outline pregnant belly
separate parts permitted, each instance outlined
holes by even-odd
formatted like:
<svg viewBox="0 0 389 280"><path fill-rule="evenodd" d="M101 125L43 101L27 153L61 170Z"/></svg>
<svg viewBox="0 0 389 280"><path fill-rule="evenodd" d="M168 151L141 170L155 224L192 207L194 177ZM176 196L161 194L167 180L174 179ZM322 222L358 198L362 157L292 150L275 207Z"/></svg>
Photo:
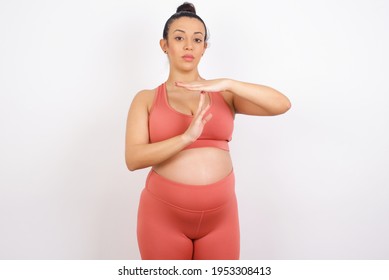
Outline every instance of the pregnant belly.
<svg viewBox="0 0 389 280"><path fill-rule="evenodd" d="M153 167L154 170L160 175L170 180L184 184L201 185L211 184L220 180L227 176L232 170L232 163L229 151L227 151L216 148L210 148L195 148L181 151L179 154L160 164Z"/></svg>

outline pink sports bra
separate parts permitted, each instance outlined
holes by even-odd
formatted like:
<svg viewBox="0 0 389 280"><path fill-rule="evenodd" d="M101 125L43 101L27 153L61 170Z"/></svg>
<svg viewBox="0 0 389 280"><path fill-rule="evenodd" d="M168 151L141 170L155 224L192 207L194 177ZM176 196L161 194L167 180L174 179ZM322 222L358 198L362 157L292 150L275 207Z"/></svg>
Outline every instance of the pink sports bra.
<svg viewBox="0 0 389 280"><path fill-rule="evenodd" d="M165 82L157 88L149 116L149 137L151 143L162 141L184 133L192 121L193 116L178 112L169 105L167 95ZM206 124L200 137L194 142L184 149L207 147L214 147L229 151L229 147L228 143L232 138L234 116L230 108L224 99L220 92L209 93L210 99L210 107L207 114L212 113L212 118Z"/></svg>

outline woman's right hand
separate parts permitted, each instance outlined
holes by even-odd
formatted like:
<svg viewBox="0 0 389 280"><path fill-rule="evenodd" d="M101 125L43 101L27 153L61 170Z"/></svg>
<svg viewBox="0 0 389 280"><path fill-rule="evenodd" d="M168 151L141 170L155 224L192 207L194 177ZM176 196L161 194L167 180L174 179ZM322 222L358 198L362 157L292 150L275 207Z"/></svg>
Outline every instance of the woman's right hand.
<svg viewBox="0 0 389 280"><path fill-rule="evenodd" d="M212 118L212 114L211 113L207 115L206 114L210 107L210 104L205 105L205 92L201 92L200 95L199 105L191 123L188 128L183 135L187 139L192 142L196 141L200 136L206 123Z"/></svg>

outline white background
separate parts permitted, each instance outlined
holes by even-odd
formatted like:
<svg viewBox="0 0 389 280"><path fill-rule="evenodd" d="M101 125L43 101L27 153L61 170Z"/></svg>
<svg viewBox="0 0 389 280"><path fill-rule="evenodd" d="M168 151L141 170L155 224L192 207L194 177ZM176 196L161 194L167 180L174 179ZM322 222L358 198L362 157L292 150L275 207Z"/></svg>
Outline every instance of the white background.
<svg viewBox="0 0 389 280"><path fill-rule="evenodd" d="M293 107L286 115L272 117L237 116L233 140L230 146L234 164L241 223L241 259L389 259L389 172L388 94L389 60L388 49L389 1L372 0L288 1L212 1L198 0L193 3L211 31L210 46L200 66L202 75L207 79L225 77L269 85L283 92L291 99ZM139 90L155 88L167 78L169 63L159 47L163 24L182 1L79 0L63 1L0 0L0 259L139 259L136 237L136 214L139 197L148 170L131 172L126 169L124 158L124 141L127 112L132 99Z"/></svg>

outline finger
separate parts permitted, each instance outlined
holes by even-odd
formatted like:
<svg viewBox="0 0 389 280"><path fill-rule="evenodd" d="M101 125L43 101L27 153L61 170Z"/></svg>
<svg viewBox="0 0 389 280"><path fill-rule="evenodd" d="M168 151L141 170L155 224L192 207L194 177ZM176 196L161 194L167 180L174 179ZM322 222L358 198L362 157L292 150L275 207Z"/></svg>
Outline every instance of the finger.
<svg viewBox="0 0 389 280"><path fill-rule="evenodd" d="M175 82L175 84L176 86L186 88L186 89L195 91L196 90L201 90L202 87L203 89L205 85L204 85L200 83L189 83Z"/></svg>
<svg viewBox="0 0 389 280"><path fill-rule="evenodd" d="M210 106L205 106L207 107L203 108L199 111L198 112L194 117L194 118L202 120L204 116L207 112L208 111Z"/></svg>
<svg viewBox="0 0 389 280"><path fill-rule="evenodd" d="M193 88L195 85L187 83L179 82L175 82L175 85L179 87L189 88Z"/></svg>
<svg viewBox="0 0 389 280"><path fill-rule="evenodd" d="M209 109L211 105L210 100L206 103L206 107L204 108L204 105L203 106L204 110L205 108L205 111L209 111L207 110ZM205 97L206 99L206 95L204 91L202 94L204 97L204 99L203 104L204 104L205 104L206 100Z"/></svg>
<svg viewBox="0 0 389 280"><path fill-rule="evenodd" d="M205 94L201 93L200 96L199 104L195 115L199 115L203 108L204 103L205 99Z"/></svg>
<svg viewBox="0 0 389 280"><path fill-rule="evenodd" d="M210 108L210 104L209 104L204 108L202 109L199 115L200 118L202 119L209 109Z"/></svg>
<svg viewBox="0 0 389 280"><path fill-rule="evenodd" d="M205 125L211 118L212 120L212 115L213 117L212 113L210 113L204 118L203 117L202 123Z"/></svg>

